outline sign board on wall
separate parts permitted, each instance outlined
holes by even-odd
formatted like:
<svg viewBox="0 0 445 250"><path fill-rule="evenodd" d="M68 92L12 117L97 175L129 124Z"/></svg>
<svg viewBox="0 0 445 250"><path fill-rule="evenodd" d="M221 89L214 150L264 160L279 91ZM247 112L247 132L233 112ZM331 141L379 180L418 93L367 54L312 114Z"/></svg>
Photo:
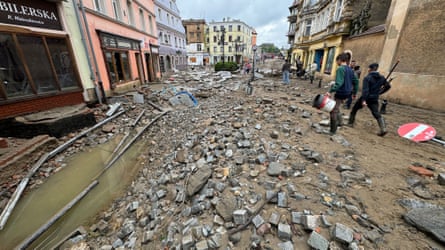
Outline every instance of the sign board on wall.
<svg viewBox="0 0 445 250"><path fill-rule="evenodd" d="M42 28L62 30L59 14L57 10L57 4L41 0L10 0L6 1L0 1L0 23L12 24L16 25L38 27Z"/></svg>

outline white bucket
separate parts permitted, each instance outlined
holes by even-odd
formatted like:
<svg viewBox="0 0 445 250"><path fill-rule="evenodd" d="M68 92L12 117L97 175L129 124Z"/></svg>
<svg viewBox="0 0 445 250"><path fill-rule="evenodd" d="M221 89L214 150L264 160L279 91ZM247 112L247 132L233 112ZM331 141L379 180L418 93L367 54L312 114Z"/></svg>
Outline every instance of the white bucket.
<svg viewBox="0 0 445 250"><path fill-rule="evenodd" d="M315 107L323 111L330 112L333 110L336 104L336 101L326 96L320 94L316 96L313 103L313 107Z"/></svg>

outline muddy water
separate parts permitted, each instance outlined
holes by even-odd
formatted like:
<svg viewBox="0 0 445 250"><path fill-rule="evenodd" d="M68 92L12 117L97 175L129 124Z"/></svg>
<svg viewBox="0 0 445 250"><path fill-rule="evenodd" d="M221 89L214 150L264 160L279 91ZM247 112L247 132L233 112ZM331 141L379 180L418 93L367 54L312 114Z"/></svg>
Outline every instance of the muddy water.
<svg viewBox="0 0 445 250"><path fill-rule="evenodd" d="M0 249L12 249L17 246L31 235L88 186L101 172L111 157L111 153L116 146L120 137L115 140L95 148L88 152L78 153L69 160L67 166L49 178L37 189L25 194L20 200L9 218L5 227L0 233ZM110 168L99 178L99 184L56 223L31 245L28 249L48 249L54 246L81 225L87 224L89 220L106 207L120 194L131 181L141 166L138 157L145 148L143 140L136 143Z"/></svg>

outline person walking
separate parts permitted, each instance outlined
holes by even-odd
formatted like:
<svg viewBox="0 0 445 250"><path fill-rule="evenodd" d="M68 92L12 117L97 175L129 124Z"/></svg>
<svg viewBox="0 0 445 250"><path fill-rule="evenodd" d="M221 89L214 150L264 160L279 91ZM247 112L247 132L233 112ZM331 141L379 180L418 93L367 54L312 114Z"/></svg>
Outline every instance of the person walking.
<svg viewBox="0 0 445 250"><path fill-rule="evenodd" d="M377 63L371 63L368 68L368 75L364 78L363 82L362 93L361 97L357 100L352 109L349 117L348 126L352 127L355 121L355 117L358 111L365 106L367 106L371 112L373 116L377 121L380 129L378 136L384 136L387 132L385 123L384 119L379 112L379 95L381 88L386 82L386 78L377 71L379 66Z"/></svg>
<svg viewBox="0 0 445 250"><path fill-rule="evenodd" d="M283 79L284 84L290 84L289 75L290 75L291 65L289 61L290 60L286 60L282 67Z"/></svg>
<svg viewBox="0 0 445 250"><path fill-rule="evenodd" d="M349 65L350 67L354 72L358 80L359 79L360 81L361 70L359 65L357 65L355 60L352 60L350 64ZM350 109L352 104L352 96L353 95L349 96L344 107L346 109Z"/></svg>
<svg viewBox="0 0 445 250"><path fill-rule="evenodd" d="M335 82L328 92L326 94L329 98L335 91L334 99L336 102L335 106L330 113L330 134L333 135L336 133L338 126L342 126L342 115L340 111L340 106L351 94L355 100L355 96L358 90L358 86L359 82L352 69L347 65L348 59L348 55L344 53L341 54L336 57L336 62L339 67L337 68L335 78Z"/></svg>

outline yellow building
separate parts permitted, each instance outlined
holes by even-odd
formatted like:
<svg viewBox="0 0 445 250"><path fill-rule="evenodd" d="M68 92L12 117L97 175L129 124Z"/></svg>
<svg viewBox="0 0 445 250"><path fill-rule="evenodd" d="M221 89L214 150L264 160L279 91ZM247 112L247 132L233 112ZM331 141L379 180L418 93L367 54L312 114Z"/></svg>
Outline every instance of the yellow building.
<svg viewBox="0 0 445 250"><path fill-rule="evenodd" d="M350 30L349 27L352 16L351 7L343 0L322 1L316 0L309 0L301 1L297 0L289 7L290 15L288 18L289 22L289 30L288 34L289 42L292 45L291 50L291 60L294 64L298 57L303 63L303 67L306 68L314 62L317 66L316 73L317 77L328 80L332 79L337 66L334 58L344 50L343 43L343 38L349 35Z"/></svg>
<svg viewBox="0 0 445 250"><path fill-rule="evenodd" d="M207 48L210 55L210 63L213 64L224 61L225 62L231 61L239 64L252 58L252 36L257 34L255 33L253 28L239 20L233 20L229 18L224 18L222 22L209 22L208 29L206 33L207 37Z"/></svg>

